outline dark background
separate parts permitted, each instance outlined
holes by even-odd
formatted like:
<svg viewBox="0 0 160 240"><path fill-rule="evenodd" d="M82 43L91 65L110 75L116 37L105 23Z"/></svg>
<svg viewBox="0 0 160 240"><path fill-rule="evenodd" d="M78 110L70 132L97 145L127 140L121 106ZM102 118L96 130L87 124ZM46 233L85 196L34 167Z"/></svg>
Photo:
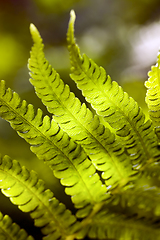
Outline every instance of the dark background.
<svg viewBox="0 0 160 240"><path fill-rule="evenodd" d="M75 28L76 38L82 52L84 52L98 64L104 67L109 75L122 86L132 96L136 99L146 112L146 106L144 101L145 95L144 81L147 80L147 73L150 69L151 65L155 64L160 44L160 0L66 0L0 0L0 79L6 80L6 85L20 94L21 98L27 100L28 103L34 104L35 108L41 107L46 115L46 110L34 93L33 86L28 82L29 77L27 65L30 50L32 45L32 41L29 30L30 23L34 23L38 29L45 43L45 51L46 57L55 69L60 73L61 77L66 83L70 85L72 91L83 101L81 94L76 88L74 84L69 77L70 69L69 56L66 44L66 35L69 18L69 13L71 9L75 10L77 16ZM65 196L58 180L54 179L50 170L46 167L30 152L28 144L13 131L8 123L0 118L0 153L3 155L7 154L12 158L20 161L22 165L26 165L30 170L33 169L37 171L40 177L46 181L46 187L51 188L55 195L70 208L72 208L69 197ZM33 231L31 227L33 223L27 214L21 214L17 207L12 205L9 200L0 193L0 209L4 214L8 214L17 222L29 232L39 239L39 230Z"/></svg>

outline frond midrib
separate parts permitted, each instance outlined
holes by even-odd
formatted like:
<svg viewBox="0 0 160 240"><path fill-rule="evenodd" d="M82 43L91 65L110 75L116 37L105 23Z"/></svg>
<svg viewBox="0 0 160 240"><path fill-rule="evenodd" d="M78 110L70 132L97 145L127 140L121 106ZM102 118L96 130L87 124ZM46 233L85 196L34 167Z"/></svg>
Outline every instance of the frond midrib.
<svg viewBox="0 0 160 240"><path fill-rule="evenodd" d="M5 171L3 168L3 172L6 172L6 175L7 175L11 176L12 180L14 178L16 181L17 183L17 181L22 185L25 187L22 189L27 189L27 191L31 193L37 200L36 202L38 203L38 202L42 204L44 210L45 208L47 213L48 212L51 219L50 220L51 221L53 221L54 220L61 230L61 232L65 232L63 231L67 229L64 229L64 226L59 222L61 221L57 221L57 219L53 214L53 213L47 204L44 203L46 202L43 202L41 198L39 193L37 194L38 193L34 191L34 186L29 188L27 184L25 184L25 181L20 181L20 180L13 172L13 175L7 171ZM18 196L22 194L21 193L17 196L13 196L13 198ZM35 209L32 210L32 211L33 212ZM1 168L0 171L2 171ZM40 206L40 204L37 205ZM68 235L66 234L65 234L66 236ZM49 223L49 219L48 221ZM45 193L45 190L44 191Z"/></svg>
<svg viewBox="0 0 160 240"><path fill-rule="evenodd" d="M68 49L70 53L70 57L72 68L72 72L74 72L73 68L74 69L79 71L78 72L81 74L82 73L87 76L88 79L90 79L94 87L97 89L96 82L92 80L92 78L88 75L83 67L83 63L84 55L82 58L79 47L76 43L76 41L74 35L74 27L76 16L74 11L72 10L71 9L70 16L70 20L69 22L67 35ZM109 98L102 87L103 86L99 86L101 89L101 95L103 92L103 96L108 99L110 100L114 107L116 106L120 112L125 118L128 122L131 127L135 133L136 136L138 136L138 141L142 147L142 148L144 151L146 158L150 160L151 156L140 133L138 131L134 125L132 127L132 123L128 116L121 110L119 106L118 106L112 101ZM71 53L72 50L74 54ZM72 62L74 63L76 64L72 64Z"/></svg>
<svg viewBox="0 0 160 240"><path fill-rule="evenodd" d="M6 106L12 110L10 111L13 111L19 118L23 118L24 122L26 122L32 129L34 128L36 132L37 132L48 142L55 147L56 147L57 151L60 151L62 155L62 157L63 155L65 159L66 157L68 162L69 161L72 166L78 174L79 179L81 179L81 180L83 184L83 185L88 193L90 197L90 203L91 205L95 205L96 203L97 202L93 201L93 196L92 196L90 191L86 184L85 183L80 173L79 174L79 169L77 168L76 167L72 162L68 156L64 154L63 150L59 149L56 145L54 145L52 141L37 128L32 124L30 123L32 122L27 121L27 120L24 116L20 115L17 111L2 99L0 100L6 104L4 105L8 105ZM50 166L48 162L46 160L46 164L48 164ZM87 159L89 160L88 157Z"/></svg>
<svg viewBox="0 0 160 240"><path fill-rule="evenodd" d="M97 226L101 226L99 227L103 229L103 226L105 229L107 225L109 230L109 228L115 229L116 233L118 230L119 229L124 229L125 232L125 228L129 228L129 231L132 232L138 231L140 233L142 232L146 234L147 236L147 231L149 234L154 232L153 231L153 230L158 232L155 234L158 235L160 234L160 230L155 226L154 228L154 224L151 220L150 224L146 219L146 222L143 222L143 218L142 220L135 217L129 218L128 218L123 214L117 215L115 212L115 217L112 212L108 212L108 217L103 216L100 218L99 216L97 220L96 215L92 220L91 226L92 224L92 223ZM115 228L119 227L118 228L118 229Z"/></svg>
<svg viewBox="0 0 160 240"><path fill-rule="evenodd" d="M113 159L116 158L117 160L117 156L112 152L107 150L106 148L99 139L94 136L91 131L88 130L87 126L84 126L83 121L82 123L81 118L77 119L73 113L73 112L68 109L63 100L62 99L56 95L53 89L52 94L54 94L54 97L56 100L64 110L64 112L67 112L72 118L76 125L81 127L82 130L83 128L86 133L87 131L87 137L90 136L92 142L94 142L98 143L104 153L108 155L111 160L113 165L114 165L117 172L121 178L122 179L124 178L124 174L120 171L118 164L118 162ZM52 84L51 86L50 81L47 80L47 77L41 70L43 66L43 65L42 61L38 60L41 58L37 57L38 56L38 50L36 55L35 56L37 63L39 71L43 76L46 83L47 83L46 86L49 86L52 90ZM63 125L60 123L55 118L55 121L59 123L63 130ZM59 76L59 74L55 72L56 76L60 77ZM85 149L85 144L84 146L82 142L82 145ZM55 71L52 67L52 70L50 71ZM46 108L49 110L49 107ZM94 116L93 114L93 118L94 120ZM64 131L66 131L65 128ZM52 113L51 110L50 112Z"/></svg>
<svg viewBox="0 0 160 240"><path fill-rule="evenodd" d="M136 136L138 136L139 142L140 142L142 147L143 147L145 154L147 158L148 159L152 158L152 157L147 149L147 145L146 147L143 139L141 135L134 125L134 123L132 126L132 122L127 115L123 112L119 106L115 104L116 103L112 101L104 91L104 89L99 86L101 89L100 93L104 92L103 93L104 97L108 99L112 104L115 108L118 108L118 110L125 118L128 122L131 127L134 131ZM80 69L80 72L83 72L87 77L88 78L92 81L92 83L95 87L97 90L97 86L91 77L87 74L83 68L82 64L79 64L79 62L77 61L79 69ZM76 43L74 43L74 44L76 48Z"/></svg>
<svg viewBox="0 0 160 240"><path fill-rule="evenodd" d="M61 99L62 98L60 98L55 94L54 90L52 91L57 102L59 102L59 103L65 110L65 112L68 112L72 117L74 122L77 123L78 127L80 124L80 127L86 131L87 131L87 135L90 135L91 137L91 139L95 139L95 142L99 142L98 143L101 147L102 148L106 151L109 156L111 157L111 155L98 139L96 139L94 135L86 128L88 127L84 127L84 125L80 120L80 118L78 122L78 120L75 116L72 111L70 111ZM41 76L42 74L44 78L45 76L45 80L47 83L46 86L49 85L51 89L52 87L52 86L48 80L47 82L47 79L46 75L44 75L41 71L41 67L39 67L39 71L41 72ZM38 60L40 59L36 57L38 65L39 66L43 66L42 62ZM60 74L56 73L57 76L60 76L58 75ZM54 69L51 70L54 71ZM93 118L94 120L94 115ZM60 125L62 125L61 123ZM75 98L76 100L76 97ZM48 110L48 107L47 108Z"/></svg>

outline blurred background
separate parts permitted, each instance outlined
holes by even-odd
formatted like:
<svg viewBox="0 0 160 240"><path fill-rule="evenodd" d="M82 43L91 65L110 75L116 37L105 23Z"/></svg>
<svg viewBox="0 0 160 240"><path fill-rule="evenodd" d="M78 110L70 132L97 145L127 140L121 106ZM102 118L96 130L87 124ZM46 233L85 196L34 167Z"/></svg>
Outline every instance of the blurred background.
<svg viewBox="0 0 160 240"><path fill-rule="evenodd" d="M144 81L147 80L147 73L150 69L151 65L155 64L160 44L160 0L63 0L0 0L0 78L5 80L7 86L20 94L21 98L27 100L28 103L34 104L35 108L41 107L46 115L47 113L44 107L34 93L33 88L29 82L29 77L27 65L30 50L32 45L32 41L29 30L30 23L34 23L38 29L44 41L46 57L52 65L60 74L65 83L69 84L72 91L83 101L83 98L69 77L70 69L69 56L66 44L66 35L69 18L69 14L71 9L75 10L77 17L75 28L76 38L82 52L84 52L98 64L104 67L113 80L117 81L132 96L137 100L141 107L146 111L146 106L144 101L145 95ZM54 179L50 170L46 167L30 152L28 144L15 133L11 128L8 123L0 118L0 151L2 155L6 154L13 158L18 160L29 168L38 171L38 176L46 180L46 187L51 188L57 197L63 202L67 202L67 206L71 208L70 198L65 196L58 180ZM36 237L39 239L39 229L33 232L30 227L33 224L28 215L15 214L18 210L4 197L0 193L0 209L4 214L9 213L11 217Z"/></svg>

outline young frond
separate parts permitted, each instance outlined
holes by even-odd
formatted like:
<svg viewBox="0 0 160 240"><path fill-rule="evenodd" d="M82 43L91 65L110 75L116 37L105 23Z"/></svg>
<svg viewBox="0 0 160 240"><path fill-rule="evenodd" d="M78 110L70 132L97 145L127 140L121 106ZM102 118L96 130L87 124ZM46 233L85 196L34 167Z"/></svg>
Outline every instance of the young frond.
<svg viewBox="0 0 160 240"><path fill-rule="evenodd" d="M150 159L154 159L155 162L159 156L159 152L157 148L158 140L154 133L153 127L150 120L146 121L145 116L142 110L138 105L133 98L129 97L118 84L117 82L111 80L110 76L106 76L106 72L104 68L100 67L92 60L88 58L85 54L82 56L79 48L75 41L74 34L74 26L75 16L73 11L71 11L71 16L68 29L67 37L68 43L68 47L70 54L71 70L72 72L71 77L76 83L78 87L82 92L86 99L103 119L109 123L112 128L116 129L116 135L120 137L119 140L123 143L129 154L132 161L134 167L138 169L144 165Z"/></svg>
<svg viewBox="0 0 160 240"><path fill-rule="evenodd" d="M32 24L30 28L34 44L30 53L29 66L31 78L30 81L35 88L36 93L50 113L54 114L53 118L65 132L84 148L85 151L92 161L97 170L102 171L102 177L105 181L106 185L113 188L118 185L123 185L127 183L129 179L134 173L130 160L130 159L125 152L123 146L115 140L115 136L111 131L101 124L98 115L94 116L92 112L88 109L84 103L81 105L79 99L75 97L74 93L70 92L69 86L62 81L58 73L51 66L44 56L42 40L38 31Z"/></svg>

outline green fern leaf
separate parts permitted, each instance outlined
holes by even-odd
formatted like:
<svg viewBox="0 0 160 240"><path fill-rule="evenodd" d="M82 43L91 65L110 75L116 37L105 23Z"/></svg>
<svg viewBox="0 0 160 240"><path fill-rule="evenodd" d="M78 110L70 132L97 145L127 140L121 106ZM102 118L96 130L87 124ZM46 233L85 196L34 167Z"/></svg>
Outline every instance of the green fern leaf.
<svg viewBox="0 0 160 240"><path fill-rule="evenodd" d="M68 47L70 54L72 78L81 90L86 99L98 113L95 114L83 103L78 100L45 58L43 41L36 27L32 23L30 28L34 44L32 48L28 65L31 77L30 81L34 87L37 95L52 115L52 119L48 116L44 116L41 109L35 110L33 106L20 98L18 94L5 87L5 81L0 81L0 117L8 121L14 130L31 145L31 151L52 169L54 174L65 188L65 192L69 195L77 211L74 216L65 206L57 200L49 189L45 189L44 182L38 178L36 172L30 171L8 156L0 157L0 189L5 196L9 197L12 203L18 206L21 211L30 213L36 227L41 227L44 240L60 240L89 239L128 240L148 240L152 239L160 240L160 198L160 178L159 174L160 168L159 160L160 154L158 147L160 109L159 108L159 57L156 65L149 74L149 79L146 83L147 91L146 101L149 107L151 120L146 121L144 113L137 103L125 93L121 87L108 76L103 68L98 66L85 55L81 55L80 50L74 38L74 30L75 14L72 10L67 35ZM0 239L15 240L33 240L32 236L29 236L7 217L3 217L0 212ZM76 218L81 218L80 223ZM109 122L111 127L107 127Z"/></svg>
<svg viewBox="0 0 160 240"><path fill-rule="evenodd" d="M29 65L30 73L31 77L30 81L35 88L36 93L50 113L54 114L53 118L65 132L84 148L86 152L92 161L96 169L103 172L102 177L109 188L114 188L117 184L122 185L126 184L133 173L132 166L130 162L130 159L124 151L124 148L115 139L114 134L110 132L110 130L106 128L101 124L98 115L94 116L92 112L87 108L85 104L81 104L79 100L75 97L74 93L70 92L69 86L65 84L60 78L59 74L51 67L45 57L43 50L44 45L43 44L39 33L35 26L31 23L31 32L34 43L34 45L30 54Z"/></svg>
<svg viewBox="0 0 160 240"><path fill-rule="evenodd" d="M115 213L106 208L102 211L96 214L90 223L84 227L80 233L77 236L78 239L82 239L87 235L92 239L111 239L117 240L115 239L122 240L135 240L139 239L144 240L152 240L150 239L159 240L160 238L160 233L159 224L154 223L143 219L143 222L140 218L133 216L126 216L122 213Z"/></svg>
<svg viewBox="0 0 160 240"><path fill-rule="evenodd" d="M106 187L101 182L97 173L95 173L95 168L90 161L81 146L72 141L65 132L64 133L53 119L52 122L48 116L43 117L42 111L39 108L36 114L31 104L27 105L26 101L21 101L17 93L5 88L5 81L0 81L0 116L10 122L13 129L31 145L31 150L36 154L38 158L43 160L53 171L55 176L60 179L62 185L66 186L65 190L67 194L72 196L72 200L76 208L82 208L86 206L88 210L86 214L90 211L95 204L109 197L109 194L106 194ZM92 187L94 184L94 190Z"/></svg>
<svg viewBox="0 0 160 240"><path fill-rule="evenodd" d="M160 71L159 67L160 63L160 54L158 54L157 62L155 66L152 66L151 70L148 74L149 78L148 77L148 81L145 82L145 86L147 87L146 99L145 99L149 109L149 114L155 128L157 134L160 139L160 136L160 115L160 77Z"/></svg>
<svg viewBox="0 0 160 240"><path fill-rule="evenodd" d="M149 220L156 221L160 216L160 203L159 205L160 199L160 190L158 187L154 186L151 185L149 179L146 179L148 180L142 178L131 186L131 185L127 188L120 192L120 191L116 194L113 197L107 207L111 210L116 209L117 212L122 210L124 215L128 216L128 214L136 215L140 218L144 218Z"/></svg>
<svg viewBox="0 0 160 240"><path fill-rule="evenodd" d="M79 228L79 224L76 220L75 216L72 215L70 211L66 209L64 205L58 201L54 196L53 198L53 193L49 189L45 191L44 181L37 179L37 174L33 171L29 172L25 167L21 167L19 163L15 160L13 160L7 156L0 159L0 187L2 192L5 196L9 197L12 203L18 206L21 211L26 212L30 212L31 217L34 219L35 226L41 227L43 235L47 235L47 239L65 239L69 235Z"/></svg>
<svg viewBox="0 0 160 240"><path fill-rule="evenodd" d="M124 206L133 207L134 210L133 211L143 217L149 218L150 216L153 219L160 216L160 203L159 205L160 199L160 192L159 188L155 187L156 186L151 187L145 183L146 184L142 186L136 186L125 191L125 194L122 194L121 197L121 204Z"/></svg>
<svg viewBox="0 0 160 240"><path fill-rule="evenodd" d="M35 239L31 236L28 236L28 235L24 229L20 229L20 228L16 223L12 223L12 222L11 218L7 215L3 216L3 215L0 211L0 239L3 240L33 240Z"/></svg>
<svg viewBox="0 0 160 240"><path fill-rule="evenodd" d="M145 121L145 116L141 109L135 101L124 92L117 82L112 81L110 77L106 75L106 71L102 67L98 67L94 62L85 55L81 56L79 48L75 41L74 36L74 29L75 15L73 11L71 11L71 19L70 19L67 37L68 43L68 47L70 54L71 66L72 66L71 70L72 72L71 77L76 83L79 89L81 89L83 94L88 102L89 102L100 116L111 125L112 128L116 129L116 133L120 138L127 150L130 155L134 167L139 168L143 165L150 159L159 157L159 152L157 149L157 139L154 133L153 128L150 121Z"/></svg>

